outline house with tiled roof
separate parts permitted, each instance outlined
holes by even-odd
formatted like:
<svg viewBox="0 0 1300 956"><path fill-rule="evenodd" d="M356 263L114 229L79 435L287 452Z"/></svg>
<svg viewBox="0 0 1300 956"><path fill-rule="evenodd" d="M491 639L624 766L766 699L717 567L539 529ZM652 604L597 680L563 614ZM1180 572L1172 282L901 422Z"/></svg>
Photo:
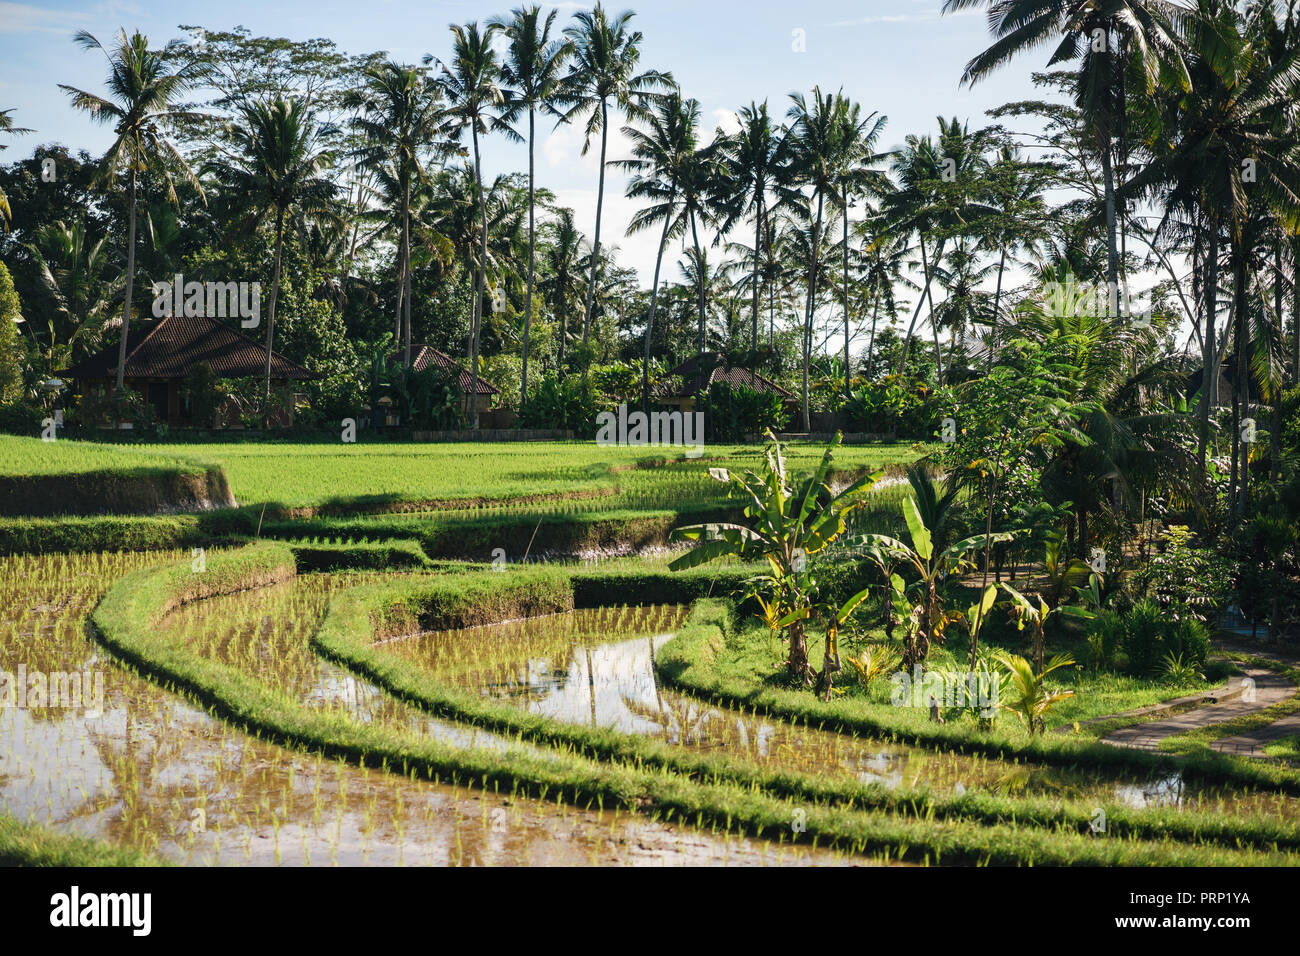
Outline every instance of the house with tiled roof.
<svg viewBox="0 0 1300 956"><path fill-rule="evenodd" d="M411 366L414 371L423 371L431 367L439 369L454 379L462 394L461 411L467 418L469 414L469 395L473 384L471 372L446 354L426 344L411 344ZM475 404L480 415L489 411L493 397L500 394L500 389L480 376L475 391ZM405 360L405 348L390 354L390 364L395 367L403 364Z"/></svg>
<svg viewBox="0 0 1300 956"><path fill-rule="evenodd" d="M211 423L193 421L193 399L183 386L188 376L203 364L219 379L263 378L266 374L266 347L216 319L202 316L172 315L132 326L128 335L124 379L127 387L140 393L154 409L160 422L176 425ZM60 374L78 385L83 395L105 395L114 387L119 359L119 342L114 334L109 345ZM315 379L319 376L272 350L270 368L272 387L281 387L291 382ZM274 424L291 424L292 409L277 409Z"/></svg>
<svg viewBox="0 0 1300 956"><path fill-rule="evenodd" d="M725 355L715 352L707 352L692 357L666 374L655 394L655 401L661 404L674 406L684 412L693 410L700 395L707 396L710 386L716 382L725 382L733 386L777 394L790 407L797 403L796 396L759 373L747 368L728 366Z"/></svg>

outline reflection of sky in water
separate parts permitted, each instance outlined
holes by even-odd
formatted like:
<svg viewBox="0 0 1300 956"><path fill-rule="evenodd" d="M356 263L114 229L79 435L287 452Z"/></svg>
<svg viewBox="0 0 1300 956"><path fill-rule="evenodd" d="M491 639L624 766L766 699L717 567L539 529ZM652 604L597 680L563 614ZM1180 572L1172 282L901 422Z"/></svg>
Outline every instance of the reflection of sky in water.
<svg viewBox="0 0 1300 956"><path fill-rule="evenodd" d="M1186 788L1175 778L1143 783L1116 782L1115 777L1079 769L1015 763L936 751L793 724L703 702L660 686L654 667L654 655L672 636L651 630L672 628L676 623L663 617L668 608L639 608L616 612L588 609L454 631L429 632L414 639L389 642L385 647L425 666L437 677L552 719L656 737L676 745L746 758L769 769L840 776L890 788L925 788L957 794L984 791L1016 796L1043 795L1101 803L1116 800L1135 807L1175 805L1195 808L1198 798L1235 803L1235 795ZM1295 804L1290 798L1251 794L1241 796L1252 810L1279 812Z"/></svg>
<svg viewBox="0 0 1300 956"><path fill-rule="evenodd" d="M1135 808L1141 808L1182 805L1185 798L1185 784L1181 773L1175 773L1167 777L1139 784L1117 784L1115 788L1115 799L1124 805Z"/></svg>

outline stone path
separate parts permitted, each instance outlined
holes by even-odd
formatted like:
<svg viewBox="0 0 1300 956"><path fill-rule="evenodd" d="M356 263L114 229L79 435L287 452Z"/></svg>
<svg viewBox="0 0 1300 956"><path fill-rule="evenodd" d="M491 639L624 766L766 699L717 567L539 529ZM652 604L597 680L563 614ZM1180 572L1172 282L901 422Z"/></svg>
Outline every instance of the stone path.
<svg viewBox="0 0 1300 956"><path fill-rule="evenodd" d="M1101 738L1105 743L1137 749L1154 751L1158 749L1160 742L1169 737L1253 713L1294 696L1298 688L1292 681L1277 673L1258 667L1244 667L1244 676L1254 681L1254 693L1235 693L1231 699L1195 708L1166 719L1143 723L1119 729ZM1233 678L1228 684L1233 691L1242 690L1243 678ZM1234 737L1215 743L1224 744Z"/></svg>

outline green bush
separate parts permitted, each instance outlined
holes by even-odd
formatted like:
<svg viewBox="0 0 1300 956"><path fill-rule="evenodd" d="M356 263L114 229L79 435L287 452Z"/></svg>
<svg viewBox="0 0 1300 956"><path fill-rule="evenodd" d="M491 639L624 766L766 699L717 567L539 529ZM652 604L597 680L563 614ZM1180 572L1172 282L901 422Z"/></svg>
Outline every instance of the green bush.
<svg viewBox="0 0 1300 956"><path fill-rule="evenodd" d="M1089 633L1091 647L1095 637L1101 654L1112 664L1115 660L1114 648L1117 644L1123 649L1128 671L1138 676L1157 676L1165 670L1165 662L1172 656L1179 658L1188 667L1198 669L1204 666L1210 651L1210 633L1203 623L1189 618L1176 619L1152 599L1141 599L1125 615L1109 610L1103 611L1093 620Z"/></svg>
<svg viewBox="0 0 1300 956"><path fill-rule="evenodd" d="M572 429L577 437L590 437L595 434L598 399L598 393L589 380L585 381L579 376L570 376L562 381L549 374L532 391L519 417L520 427L544 429Z"/></svg>
<svg viewBox="0 0 1300 956"><path fill-rule="evenodd" d="M750 436L759 436L769 429L780 430L786 423L783 401L778 394L722 382L713 382L698 409L704 413L705 434L708 441L727 443L743 441Z"/></svg>

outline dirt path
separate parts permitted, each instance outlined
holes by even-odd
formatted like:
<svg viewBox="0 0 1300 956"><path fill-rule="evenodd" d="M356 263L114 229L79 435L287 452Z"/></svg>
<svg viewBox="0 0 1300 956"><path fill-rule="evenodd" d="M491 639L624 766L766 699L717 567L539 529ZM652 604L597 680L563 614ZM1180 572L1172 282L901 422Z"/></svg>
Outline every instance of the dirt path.
<svg viewBox="0 0 1300 956"><path fill-rule="evenodd" d="M1261 667L1248 666L1243 668L1244 676L1231 678L1227 686L1229 693L1205 704L1164 719L1122 728L1102 737L1102 741L1113 745L1151 751L1158 750L1161 742L1170 737L1251 714L1295 696L1298 689L1294 682L1282 675ZM1262 757L1264 745L1279 738L1300 734L1300 715L1293 715L1250 732L1210 742L1209 746L1215 750L1247 756ZM1300 662L1264 652L1256 648L1225 646L1222 650L1249 654L1296 667Z"/></svg>

